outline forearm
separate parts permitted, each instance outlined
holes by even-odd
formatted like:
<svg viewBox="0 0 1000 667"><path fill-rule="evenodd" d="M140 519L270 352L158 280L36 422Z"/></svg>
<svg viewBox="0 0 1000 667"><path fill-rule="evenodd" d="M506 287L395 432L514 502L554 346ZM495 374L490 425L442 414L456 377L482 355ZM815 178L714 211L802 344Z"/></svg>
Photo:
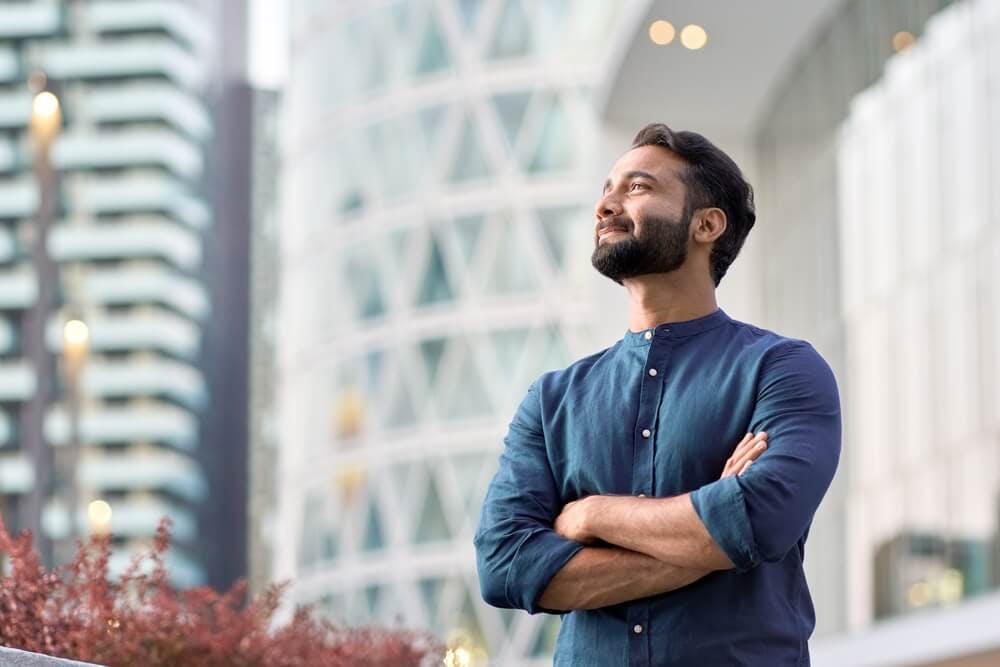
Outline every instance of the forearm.
<svg viewBox="0 0 1000 667"><path fill-rule="evenodd" d="M706 569L689 569L665 563L644 554L615 547L587 547L578 552L551 580L538 602L541 607L555 611L565 611L577 609L595 609L671 591L693 583L710 572Z"/></svg>
<svg viewBox="0 0 1000 667"><path fill-rule="evenodd" d="M669 498L637 498L625 496L598 496L593 499L598 505L593 512L589 532L596 538L625 549L649 556L659 561L679 567L710 571L731 569L734 565L714 541L695 511L688 494Z"/></svg>

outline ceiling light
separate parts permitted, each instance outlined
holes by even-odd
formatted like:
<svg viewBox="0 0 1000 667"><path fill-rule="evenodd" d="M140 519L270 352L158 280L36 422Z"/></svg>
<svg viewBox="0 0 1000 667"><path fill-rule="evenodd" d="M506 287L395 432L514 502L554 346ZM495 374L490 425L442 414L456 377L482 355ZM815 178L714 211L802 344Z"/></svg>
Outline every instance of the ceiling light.
<svg viewBox="0 0 1000 667"><path fill-rule="evenodd" d="M892 39L892 47L897 52L903 51L911 47L916 41L914 36L911 32L901 31L895 34Z"/></svg>
<svg viewBox="0 0 1000 667"><path fill-rule="evenodd" d="M703 48L706 44L708 40L707 32L701 26L694 24L689 24L682 29L680 37L682 45L691 50L697 50Z"/></svg>
<svg viewBox="0 0 1000 667"><path fill-rule="evenodd" d="M674 26L668 21L664 20L657 20L652 23L649 28L649 37L656 45L666 45L672 42L676 33Z"/></svg>

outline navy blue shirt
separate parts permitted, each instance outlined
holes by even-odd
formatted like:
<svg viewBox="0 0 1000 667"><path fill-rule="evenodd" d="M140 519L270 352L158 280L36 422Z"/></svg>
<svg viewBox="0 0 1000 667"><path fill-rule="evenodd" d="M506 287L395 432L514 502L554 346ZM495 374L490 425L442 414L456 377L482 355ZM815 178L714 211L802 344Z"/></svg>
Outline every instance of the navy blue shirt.
<svg viewBox="0 0 1000 667"><path fill-rule="evenodd" d="M479 577L484 600L495 606L544 613L537 601L552 578L583 546L554 532L552 523L566 503L593 494L669 497L691 492L693 505L712 537L735 565L735 569L715 572L677 591L595 610L575 610L563 616L555 653L555 665L597 666L809 665L807 641L814 627L814 612L803 569L804 547L811 520L834 475L840 453L841 425L838 391L831 369L810 344L733 320L720 309L705 317L626 334L616 345L559 371L545 374L533 383L511 422L497 472L486 495L475 539ZM743 476L719 479L726 460L746 433L768 432L768 449Z"/></svg>

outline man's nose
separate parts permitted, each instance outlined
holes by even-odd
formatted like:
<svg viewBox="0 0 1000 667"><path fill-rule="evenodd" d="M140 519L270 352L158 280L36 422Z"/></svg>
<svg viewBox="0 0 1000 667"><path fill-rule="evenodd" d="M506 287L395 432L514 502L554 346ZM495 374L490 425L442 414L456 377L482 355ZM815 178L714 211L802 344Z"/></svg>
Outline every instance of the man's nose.
<svg viewBox="0 0 1000 667"><path fill-rule="evenodd" d="M596 204L595 213L598 220L602 220L610 217L614 217L620 215L622 210L619 200L611 192L601 198Z"/></svg>

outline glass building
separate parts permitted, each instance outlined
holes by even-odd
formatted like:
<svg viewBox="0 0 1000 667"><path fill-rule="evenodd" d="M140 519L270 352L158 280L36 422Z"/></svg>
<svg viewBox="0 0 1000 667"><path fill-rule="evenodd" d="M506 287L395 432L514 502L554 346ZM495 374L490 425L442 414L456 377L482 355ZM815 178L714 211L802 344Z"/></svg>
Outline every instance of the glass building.
<svg viewBox="0 0 1000 667"><path fill-rule="evenodd" d="M302 1L293 4L291 67L282 116L280 246L275 406L279 452L273 576L294 579L293 596L352 623L371 621L427 627L501 665L546 664L559 618L495 610L479 602L470 538L513 408L535 376L613 343L625 329L623 295L589 267L594 203L607 170L643 123L658 121L704 133L737 159L757 191L758 224L718 293L729 315L814 343L840 381L846 429L841 470L812 526L806 565L818 619L813 652L816 665L980 664L944 661L1000 648L1000 637L963 620L997 599L1000 438L995 380L997 329L995 208L990 190L996 145L996 11L985 1L840 0L770 4L457 0L449 2L377 2L363 8ZM939 638L926 624L960 630L934 651L925 642ZM692 44L690 24L705 27L707 44ZM675 30L651 35L650 28L656 20L669 20Z"/></svg>
<svg viewBox="0 0 1000 667"><path fill-rule="evenodd" d="M214 181L206 149L217 139L210 92L218 80L216 18L225 12L216 5L151 0L66 2L40 0L0 4L0 498L5 522L11 529L33 528L55 543L55 561L65 560L73 521L82 537L92 530L110 530L113 538L112 572L122 569L150 540L161 516L170 517L174 540L166 562L176 583L187 586L217 580L202 556L203 502L220 491L205 471L202 431L213 383L203 370L214 357L205 333L224 331L213 319L213 286L227 266L208 262L206 249L221 229L208 185ZM63 126L51 149L51 164L58 176L54 191L55 210L46 250L56 266L47 278L32 265L32 246L44 187L29 130L33 94L27 82L40 70L61 102ZM64 368L63 324L69 316L81 318L89 328L89 354L80 371L78 418L74 418ZM43 282L53 285L52 305L44 307L47 349L56 359L37 373L30 346L35 339L28 324ZM72 433L79 433L80 455L76 468L66 457ZM52 387L38 414L32 412L33 397L43 385ZM215 394L214 413L226 413L229 396ZM74 475L78 489L75 517L67 488ZM231 380L230 397L239 401L240 387ZM36 416L41 425L37 437L30 436ZM243 525L230 516L218 524Z"/></svg>

